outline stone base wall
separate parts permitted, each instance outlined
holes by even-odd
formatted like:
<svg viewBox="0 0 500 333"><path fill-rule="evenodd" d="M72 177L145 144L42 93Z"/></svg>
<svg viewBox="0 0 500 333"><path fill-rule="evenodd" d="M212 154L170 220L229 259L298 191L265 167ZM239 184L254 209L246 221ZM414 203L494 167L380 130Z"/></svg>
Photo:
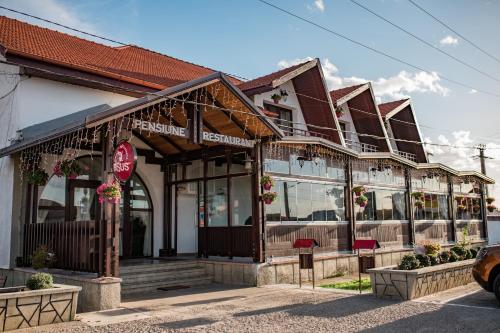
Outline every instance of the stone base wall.
<svg viewBox="0 0 500 333"><path fill-rule="evenodd" d="M55 283L81 287L82 289L78 297L77 312L89 312L117 308L120 306L121 298L121 279L117 278L98 278L84 274L73 273L71 276L68 271L52 270L46 272L52 274ZM0 275L7 275L7 286L24 286L28 278L38 272L30 268L16 268L12 269L0 269Z"/></svg>
<svg viewBox="0 0 500 333"><path fill-rule="evenodd" d="M475 259L443 264L409 271L397 270L395 266L378 268L369 270L373 292L378 297L407 300L421 297L463 285L473 282L472 269Z"/></svg>
<svg viewBox="0 0 500 333"><path fill-rule="evenodd" d="M62 322L67 322L75 319L78 296L78 292L82 289L78 287L55 284L54 288L39 290L30 290L4 293L0 293L0 332L52 324Z"/></svg>

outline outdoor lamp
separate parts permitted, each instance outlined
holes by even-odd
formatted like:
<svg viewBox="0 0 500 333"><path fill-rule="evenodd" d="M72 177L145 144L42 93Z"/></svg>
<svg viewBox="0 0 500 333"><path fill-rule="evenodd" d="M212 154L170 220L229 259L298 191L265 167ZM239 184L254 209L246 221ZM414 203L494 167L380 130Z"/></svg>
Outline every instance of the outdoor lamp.
<svg viewBox="0 0 500 333"><path fill-rule="evenodd" d="M249 174L252 171L253 167L253 162L254 162L246 153L245 158L243 161L244 163L244 168Z"/></svg>

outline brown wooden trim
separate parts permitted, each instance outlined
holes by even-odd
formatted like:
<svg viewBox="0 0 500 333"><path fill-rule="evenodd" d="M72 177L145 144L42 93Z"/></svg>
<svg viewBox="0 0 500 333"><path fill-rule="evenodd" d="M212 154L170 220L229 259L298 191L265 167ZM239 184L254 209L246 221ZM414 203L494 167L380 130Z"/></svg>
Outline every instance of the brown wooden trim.
<svg viewBox="0 0 500 333"><path fill-rule="evenodd" d="M410 226L410 231L409 236L410 238L409 243L412 244L416 241L415 227L415 223L414 210L412 204L412 196L411 194L413 190L412 187L412 177L411 173L409 169L406 169L405 171L406 193L406 199L405 197L407 212L407 218L409 222Z"/></svg>
<svg viewBox="0 0 500 333"><path fill-rule="evenodd" d="M232 193L231 188L232 182L232 178L227 176L230 172L232 163L232 156L230 151L226 153L226 173L227 199L226 197L227 203L227 215L228 223L229 231L228 229L229 243L230 245L228 253L230 259L234 258L232 254L233 252L233 246L232 213Z"/></svg>
<svg viewBox="0 0 500 333"><path fill-rule="evenodd" d="M354 211L354 199L352 191L353 187L352 170L353 170L352 165L352 160L349 159L346 163L344 168L345 172L346 184L347 184L346 188L345 199L345 210L348 216L349 226L347 231L348 237L348 247L351 251L354 243L357 238L356 231L356 219Z"/></svg>
<svg viewBox="0 0 500 333"><path fill-rule="evenodd" d="M178 185L174 185L175 191L175 199L174 223L174 253L178 254L177 253L178 245Z"/></svg>
<svg viewBox="0 0 500 333"><path fill-rule="evenodd" d="M243 132L243 133L247 133L250 135L244 135L247 136L255 137L255 133L251 132L249 128L246 128L242 122L234 116L232 116L229 112L225 110L225 106L223 105L215 98L209 93L207 91L207 96L209 100L209 103L213 103L228 119L235 123L236 126L240 128Z"/></svg>
<svg viewBox="0 0 500 333"><path fill-rule="evenodd" d="M164 208L163 212L164 218L163 243L163 248L167 249L168 253L172 249L171 244L171 238L172 218L171 220L172 206L171 185L170 185L172 173L172 166L166 165L164 173L163 172L164 178Z"/></svg>
<svg viewBox="0 0 500 333"><path fill-rule="evenodd" d="M158 137L159 137L165 141L166 143L171 145L177 150L181 153L183 153L187 151L184 149L170 138L170 137L163 135L158 135Z"/></svg>
<svg viewBox="0 0 500 333"><path fill-rule="evenodd" d="M207 201L208 197L207 192L207 186L208 182L207 178L208 172L208 161L206 155L204 155L203 158L203 186L204 192L203 190L204 202L204 231L203 236L204 240L203 245L203 251L205 258L208 258L208 245L207 247L208 239L208 234L206 230L208 227L209 222L208 217Z"/></svg>
<svg viewBox="0 0 500 333"><path fill-rule="evenodd" d="M448 176L448 180L449 198L449 213L450 215L451 213L453 242L456 242L457 240L456 234L457 230L457 222L455 212L455 205L456 203L454 198L453 179L451 176Z"/></svg>
<svg viewBox="0 0 500 333"><path fill-rule="evenodd" d="M152 149L157 152L163 157L165 158L166 155L162 153L162 152L159 147L157 147L149 142L139 131L133 130L132 129L132 134L136 137L140 139L141 141Z"/></svg>

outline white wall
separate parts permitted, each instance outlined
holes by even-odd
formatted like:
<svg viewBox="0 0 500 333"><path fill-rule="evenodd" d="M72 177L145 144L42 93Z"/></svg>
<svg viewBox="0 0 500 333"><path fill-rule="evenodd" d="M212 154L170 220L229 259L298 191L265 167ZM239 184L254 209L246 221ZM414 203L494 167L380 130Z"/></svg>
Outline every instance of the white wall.
<svg viewBox="0 0 500 333"><path fill-rule="evenodd" d="M396 151L398 150L398 148L395 140L393 139L395 138L393 133L392 128L389 121L387 122L387 126L386 128L389 139L390 142L393 150Z"/></svg>
<svg viewBox="0 0 500 333"><path fill-rule="evenodd" d="M340 106L344 109L344 114L339 118L339 122L347 124L346 125L346 130L348 133L346 134L344 139L353 141L354 142L359 143L359 138L356 132L356 131L352 117L351 112L348 107L346 102Z"/></svg>
<svg viewBox="0 0 500 333"><path fill-rule="evenodd" d="M286 106L292 109L292 117L294 122L300 124L294 124L294 128L303 130L307 130L306 123L294 88L292 81L288 81L271 91L259 94L253 96L253 100L255 105L262 107L264 106L264 101L268 102L273 105L273 101L271 97L274 94L280 94L280 89L286 90L288 94L287 100L285 101L282 99L279 104Z"/></svg>

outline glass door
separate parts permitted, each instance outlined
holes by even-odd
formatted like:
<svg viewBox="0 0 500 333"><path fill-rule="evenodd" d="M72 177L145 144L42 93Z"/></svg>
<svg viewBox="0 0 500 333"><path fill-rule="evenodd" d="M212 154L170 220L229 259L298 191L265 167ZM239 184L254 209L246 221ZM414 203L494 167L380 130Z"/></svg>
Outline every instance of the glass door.
<svg viewBox="0 0 500 333"><path fill-rule="evenodd" d="M69 192L68 201L66 206L69 214L69 221L98 221L100 217L100 207L98 201L98 197L96 190L100 183L99 181L77 180L68 180L69 184Z"/></svg>

